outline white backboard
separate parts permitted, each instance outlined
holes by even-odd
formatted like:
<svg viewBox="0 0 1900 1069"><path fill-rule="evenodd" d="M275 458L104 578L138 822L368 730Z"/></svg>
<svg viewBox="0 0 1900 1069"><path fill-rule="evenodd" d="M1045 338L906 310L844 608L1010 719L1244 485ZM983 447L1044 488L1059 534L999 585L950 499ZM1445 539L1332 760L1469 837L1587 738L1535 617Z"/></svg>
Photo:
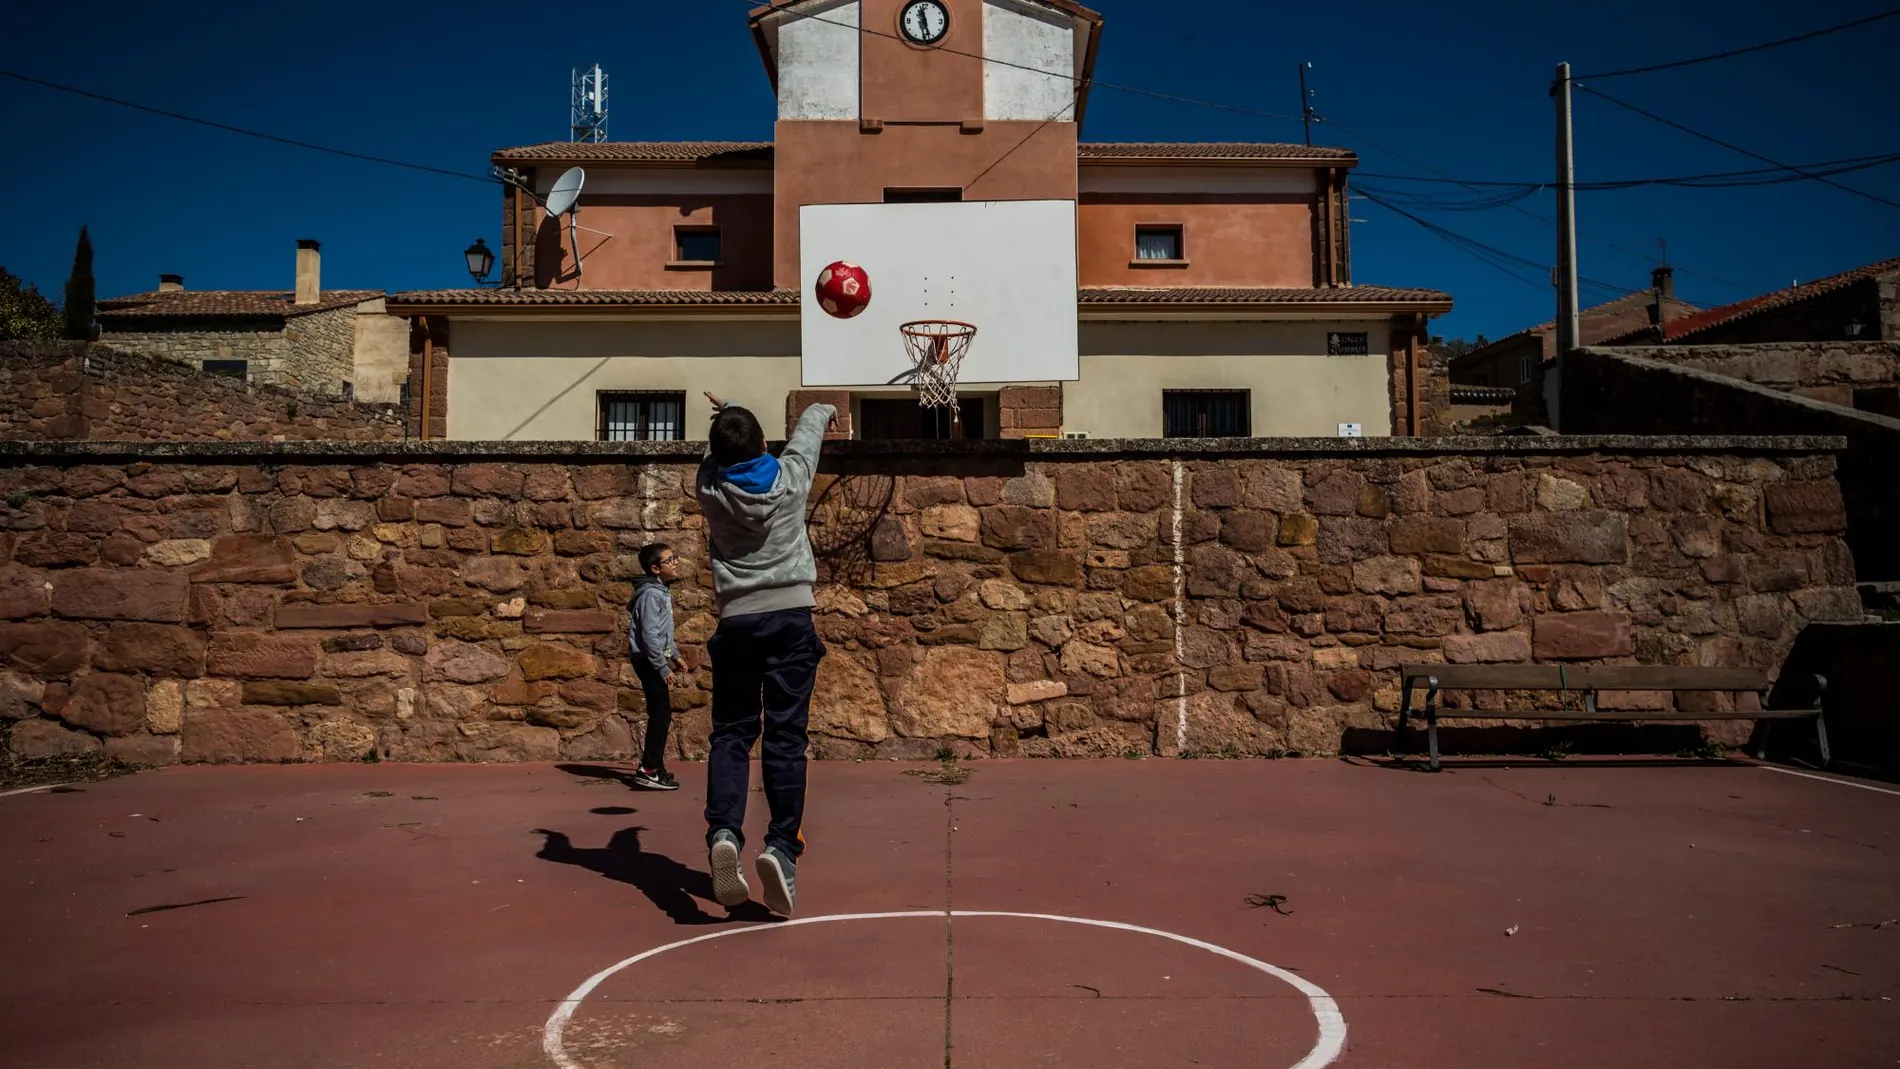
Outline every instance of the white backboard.
<svg viewBox="0 0 1900 1069"><path fill-rule="evenodd" d="M1075 202L1069 200L927 203L807 205L800 208L801 330L802 380L805 387L881 388L910 368L898 327L917 319L962 320L978 327L958 377L963 383L1003 383L1079 379ZM813 290L822 268L840 260L858 264L869 276L873 298L862 314L843 320L828 316L818 305Z"/></svg>

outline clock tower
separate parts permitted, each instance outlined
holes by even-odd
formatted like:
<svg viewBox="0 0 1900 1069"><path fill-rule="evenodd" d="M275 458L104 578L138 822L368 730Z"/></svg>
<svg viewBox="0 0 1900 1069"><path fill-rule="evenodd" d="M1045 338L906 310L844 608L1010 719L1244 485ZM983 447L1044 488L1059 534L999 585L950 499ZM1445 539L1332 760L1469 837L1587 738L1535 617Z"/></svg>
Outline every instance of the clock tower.
<svg viewBox="0 0 1900 1069"><path fill-rule="evenodd" d="M815 204L855 204L925 200L1076 200L1077 144L1101 17L1069 0L788 0L753 11L752 28L776 89L774 283L799 289L799 208Z"/></svg>

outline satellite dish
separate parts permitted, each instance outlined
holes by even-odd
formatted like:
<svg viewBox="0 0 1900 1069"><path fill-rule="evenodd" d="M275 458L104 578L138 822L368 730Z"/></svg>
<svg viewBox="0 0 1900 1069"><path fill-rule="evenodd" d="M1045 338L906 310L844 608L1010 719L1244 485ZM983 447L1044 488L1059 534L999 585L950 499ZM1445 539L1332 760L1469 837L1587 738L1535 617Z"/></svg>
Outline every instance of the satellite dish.
<svg viewBox="0 0 1900 1069"><path fill-rule="evenodd" d="M550 215L557 216L566 214L575 208L584 183L584 170L580 167L572 167L561 174L556 180L551 188L545 203L545 209Z"/></svg>

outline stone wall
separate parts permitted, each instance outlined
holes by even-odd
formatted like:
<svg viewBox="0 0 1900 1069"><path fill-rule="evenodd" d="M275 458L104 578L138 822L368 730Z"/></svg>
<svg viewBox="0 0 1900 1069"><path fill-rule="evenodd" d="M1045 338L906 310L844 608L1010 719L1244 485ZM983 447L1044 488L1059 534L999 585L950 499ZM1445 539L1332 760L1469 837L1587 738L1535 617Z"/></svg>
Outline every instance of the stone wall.
<svg viewBox="0 0 1900 1069"><path fill-rule="evenodd" d="M280 323L263 330L253 321L205 324L196 330L162 329L116 329L109 320L100 334L101 344L117 350L200 369L205 360L246 360L248 380L261 385L280 385L276 370L284 364L288 345Z"/></svg>
<svg viewBox="0 0 1900 1069"><path fill-rule="evenodd" d="M101 345L0 343L0 439L27 441L94 440L172 441L233 440L301 440L394 441L404 438L404 413L400 406L350 403L203 373L193 367L121 352Z"/></svg>
<svg viewBox="0 0 1900 1069"><path fill-rule="evenodd" d="M1847 516L1847 534L1859 580L1877 582L1900 579L1900 449L1900 420L1811 400L1722 375L1651 359L1652 350L1605 349L1582 349L1564 361L1562 424L1567 432L1601 434L1773 434L1840 435L1850 446L1841 457L1838 477Z"/></svg>
<svg viewBox="0 0 1900 1069"><path fill-rule="evenodd" d="M817 623L828 646L812 717L813 752L824 758L1025 755L1336 753L1349 735L1379 739L1395 719L1401 662L1599 661L1776 666L1805 620L1859 619L1830 439L1534 439L1116 442L835 443L809 509L822 575ZM676 692L675 755L702 755L709 726L705 641L716 626L691 475L702 446L696 442L520 445L432 442L401 445L0 445L0 715L19 754L100 748L145 761L590 759L632 752L644 731L644 704L628 666L625 608L640 546L663 539L686 561L675 614L687 671Z"/></svg>
<svg viewBox="0 0 1900 1069"><path fill-rule="evenodd" d="M1715 345L1618 347L1619 353L1730 377L1846 407L1869 407L1856 404L1856 391L1900 388L1900 341L1874 342L1838 341Z"/></svg>
<svg viewBox="0 0 1900 1069"><path fill-rule="evenodd" d="M355 375L354 358L358 312L355 306L287 318L284 329L285 346L281 363L266 370L270 377L263 380L268 384L281 385L324 396L342 396L342 383L353 382Z"/></svg>

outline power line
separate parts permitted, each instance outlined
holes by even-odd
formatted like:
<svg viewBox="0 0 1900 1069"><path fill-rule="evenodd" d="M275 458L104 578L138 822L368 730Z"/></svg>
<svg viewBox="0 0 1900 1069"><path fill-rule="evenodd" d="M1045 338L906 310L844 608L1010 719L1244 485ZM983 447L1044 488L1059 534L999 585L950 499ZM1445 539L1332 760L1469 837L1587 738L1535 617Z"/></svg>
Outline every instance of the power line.
<svg viewBox="0 0 1900 1069"><path fill-rule="evenodd" d="M1361 190L1367 199L1405 218L1493 267L1541 290L1549 288L1550 265L1526 258L1467 236L1422 218L1387 200L1376 191L1371 191L1362 186ZM1622 296L1636 295L1643 291L1631 290L1593 279L1580 278L1579 282L1594 289ZM1518 273L1519 269L1537 271L1543 276L1540 281L1534 275L1530 280Z"/></svg>
<svg viewBox="0 0 1900 1069"><path fill-rule="evenodd" d="M260 139L280 144L357 160L382 164L421 172L491 183L492 177L457 171L367 154L289 138L206 119L109 96L0 68L0 76L91 99L210 128Z"/></svg>
<svg viewBox="0 0 1900 1069"><path fill-rule="evenodd" d="M1733 50L1686 59L1577 77L1599 80L1684 67L1731 58L1797 43L1883 20L1900 14L1899 7L1845 23L1793 36Z"/></svg>
<svg viewBox="0 0 1900 1069"><path fill-rule="evenodd" d="M1652 185L1675 186L1687 188L1727 188L1782 184L1816 179L1807 172L1823 175L1846 173L1900 162L1900 153L1858 156L1783 167L1779 166L1675 176L1581 182L1572 187L1580 191L1613 191ZM1499 189L1540 191L1555 188L1555 183L1543 182L1481 180L1357 171L1355 177L1424 183L1448 184Z"/></svg>
<svg viewBox="0 0 1900 1069"><path fill-rule="evenodd" d="M1577 85L1578 89L1630 111L1697 138L1771 165L1805 175L1832 187L1865 199L1900 210L1900 203L1836 182L1829 178L1783 164L1771 158L1688 127L1584 85Z"/></svg>

